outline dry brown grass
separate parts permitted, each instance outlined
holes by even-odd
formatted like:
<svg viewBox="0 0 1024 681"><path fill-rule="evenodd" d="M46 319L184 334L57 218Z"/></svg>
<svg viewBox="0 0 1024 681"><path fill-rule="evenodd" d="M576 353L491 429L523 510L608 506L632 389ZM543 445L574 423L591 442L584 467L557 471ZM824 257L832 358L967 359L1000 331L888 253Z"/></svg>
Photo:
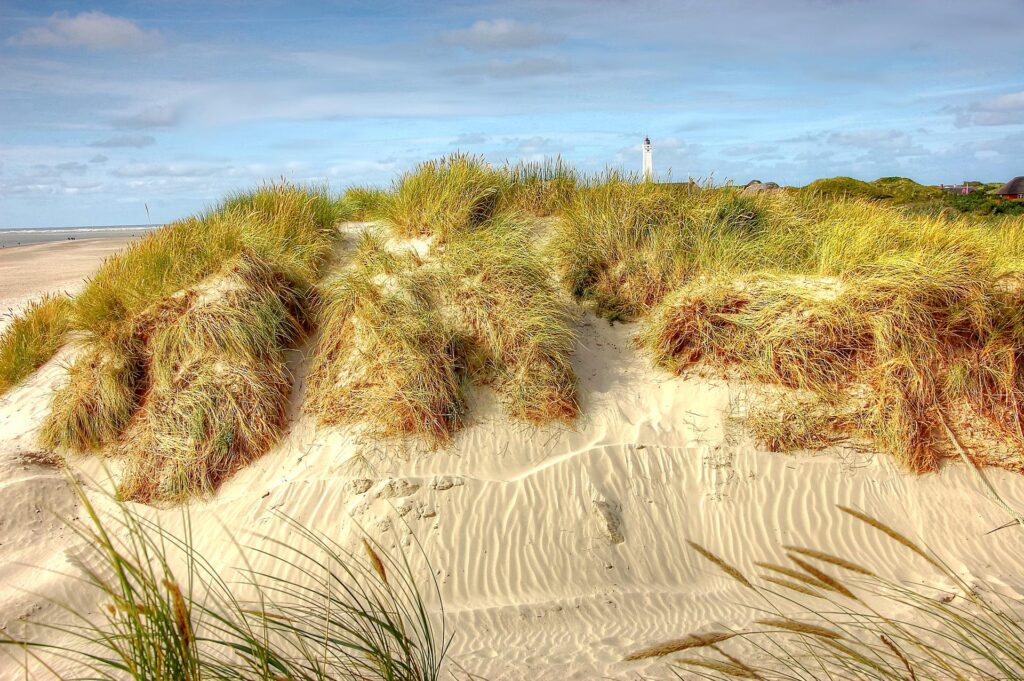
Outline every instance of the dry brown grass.
<svg viewBox="0 0 1024 681"><path fill-rule="evenodd" d="M319 314L321 330L307 384L305 411L313 414L325 425L362 423L370 434L380 437L421 436L434 445L446 443L458 426L463 407L463 374L458 356L456 335L435 307L433 284L417 271L387 274L397 263L379 248L366 241L355 267L329 280L317 293L323 304Z"/></svg>
<svg viewBox="0 0 1024 681"><path fill-rule="evenodd" d="M577 344L572 315L550 276L550 267L534 244L528 221L511 215L501 215L484 226L453 241L439 261L449 279L448 306L471 345L469 365L475 382L494 385L502 397L506 411L510 416L538 424L554 421L569 422L577 416L576 379L570 360Z"/></svg>
<svg viewBox="0 0 1024 681"><path fill-rule="evenodd" d="M826 403L838 405L834 419L813 409L788 422L784 410L777 430L765 413L753 423L778 448L827 444L826 421L833 430L859 433L915 472L933 471L948 453L948 444L938 436L938 411L966 401L980 414L1023 443L1020 421L1024 383L1016 360L1010 360L1020 322L1013 294L998 289L992 271L970 251L951 251L890 258L854 269L837 279L756 274L697 280L680 288L656 310L643 331L643 342L660 365L680 372L698 361L737 368L752 379L810 391Z"/></svg>

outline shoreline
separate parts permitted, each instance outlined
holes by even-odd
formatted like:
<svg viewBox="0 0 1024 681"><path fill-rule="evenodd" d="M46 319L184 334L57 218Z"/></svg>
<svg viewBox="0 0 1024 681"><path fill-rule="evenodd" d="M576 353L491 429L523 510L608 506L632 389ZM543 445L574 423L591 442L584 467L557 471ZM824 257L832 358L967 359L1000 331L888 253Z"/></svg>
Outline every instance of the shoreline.
<svg viewBox="0 0 1024 681"><path fill-rule="evenodd" d="M91 241L103 239L125 239L138 238L162 225L127 225L125 226L97 226L61 228L42 228L0 229L0 251L29 246L56 243L70 243L80 241Z"/></svg>

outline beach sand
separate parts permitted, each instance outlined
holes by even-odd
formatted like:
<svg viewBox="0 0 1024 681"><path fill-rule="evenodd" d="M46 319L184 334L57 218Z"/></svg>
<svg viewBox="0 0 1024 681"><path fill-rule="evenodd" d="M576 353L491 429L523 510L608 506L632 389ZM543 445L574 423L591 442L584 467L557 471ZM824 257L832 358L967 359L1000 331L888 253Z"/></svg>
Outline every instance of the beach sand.
<svg viewBox="0 0 1024 681"><path fill-rule="evenodd" d="M300 413L305 357L297 350L291 360L297 379L290 430L271 452L229 480L214 497L191 504L193 538L197 549L224 567L241 565L227 538L258 544L260 534L294 542L293 531L275 514L282 512L354 550L365 532L395 550L404 547L423 580L430 578L418 541L439 584L448 631L454 634L450 661L487 679L671 678L661 660L626 664L621 657L636 648L718 626L745 626L758 616L746 607L750 594L687 547L686 540L699 542L750 573L756 560L785 562L784 544L808 546L845 556L909 584L943 588L932 568L885 536L835 509L841 503L873 514L936 550L969 581L984 579L1004 594L1024 596L1024 535L1012 530L986 534L1008 519L984 494L971 470L950 464L939 473L919 477L900 472L887 457L837 448L815 455L780 455L759 450L733 416L752 387L720 378L677 378L656 369L631 344L634 325L615 325L584 315L575 362L584 414L574 427L537 430L506 420L489 390L474 392L467 424L447 450L411 451L361 441L352 430L319 428ZM102 605L93 594L57 572L72 572L81 546L52 515L74 516L77 504L62 472L35 462L36 431L75 351L68 348L0 401L0 630L17 635L25 629L20 620L59 618L59 610L38 593L95 613ZM5 301L73 284L68 267L31 262L43 249L20 256L19 268L38 271L35 286L0 292ZM1024 508L1024 478L1000 471L986 473L1009 504ZM180 510L136 507L172 530L181 527ZM78 458L72 464L82 480L104 478L97 458ZM24 678L18 663L0 657L0 679ZM97 262L102 256L99 244L82 244ZM266 558L254 557L254 570L269 566ZM85 274L85 254L79 251L78 275Z"/></svg>
<svg viewBox="0 0 1024 681"><path fill-rule="evenodd" d="M11 247L0 249L0 330L6 324L11 315L27 303L46 293L68 292L73 294L79 290L87 276L97 268L105 258L119 250L134 239L131 235L113 238L83 239Z"/></svg>

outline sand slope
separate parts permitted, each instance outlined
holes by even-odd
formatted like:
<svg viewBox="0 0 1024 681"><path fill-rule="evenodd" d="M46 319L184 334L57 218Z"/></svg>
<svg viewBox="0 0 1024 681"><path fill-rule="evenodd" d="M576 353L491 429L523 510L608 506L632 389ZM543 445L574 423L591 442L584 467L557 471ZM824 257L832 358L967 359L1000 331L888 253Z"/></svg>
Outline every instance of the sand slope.
<svg viewBox="0 0 1024 681"><path fill-rule="evenodd" d="M319 429L298 414L302 362L295 356L299 385L293 405L297 420L276 449L226 483L216 497L191 506L198 549L236 566L217 519L244 541L261 532L284 538L289 531L273 513L277 509L353 547L363 529L388 545L408 544L411 530L422 544L441 586L447 621L455 633L451 660L467 670L492 679L634 678L638 672L664 677L660 663L622 663L620 657L633 648L718 624L741 625L753 615L737 605L745 594L686 547L685 540L699 541L744 568L759 559L782 560L781 543L803 544L846 555L910 582L931 582L932 573L891 542L833 508L839 502L873 513L937 549L963 573L995 581L1010 594L1023 595L1024 535L1014 530L985 535L1006 517L978 491L977 482L964 467L949 466L940 474L918 478L899 473L885 458L839 451L815 456L786 456L758 451L729 417L730 406L746 394L744 386L717 381L673 378L649 367L630 345L631 328L587 318L576 360L585 416L575 429L532 430L505 420L487 390L474 395L468 424L449 451L421 452L361 442L349 431ZM23 461L54 387L61 382L68 351L0 402L0 481L5 519L0 526L0 625L54 613L39 599L17 593L20 588L38 589L86 605L90 598L68 582L19 563L69 570L67 532L35 511L46 508L67 514L75 505L58 472ZM1024 508L1024 479L996 471L987 473L1009 502ZM97 461L87 458L76 465L83 475L102 475ZM174 528L179 512L144 509ZM5 660L1 678L16 678L17 666Z"/></svg>

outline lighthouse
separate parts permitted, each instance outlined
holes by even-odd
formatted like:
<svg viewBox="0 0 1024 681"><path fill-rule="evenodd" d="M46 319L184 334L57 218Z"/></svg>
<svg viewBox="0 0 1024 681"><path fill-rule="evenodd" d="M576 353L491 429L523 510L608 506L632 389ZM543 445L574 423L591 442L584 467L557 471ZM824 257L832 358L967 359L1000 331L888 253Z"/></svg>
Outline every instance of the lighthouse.
<svg viewBox="0 0 1024 681"><path fill-rule="evenodd" d="M653 176L652 144L649 137L645 137L643 144L642 171L644 181L653 181Z"/></svg>

